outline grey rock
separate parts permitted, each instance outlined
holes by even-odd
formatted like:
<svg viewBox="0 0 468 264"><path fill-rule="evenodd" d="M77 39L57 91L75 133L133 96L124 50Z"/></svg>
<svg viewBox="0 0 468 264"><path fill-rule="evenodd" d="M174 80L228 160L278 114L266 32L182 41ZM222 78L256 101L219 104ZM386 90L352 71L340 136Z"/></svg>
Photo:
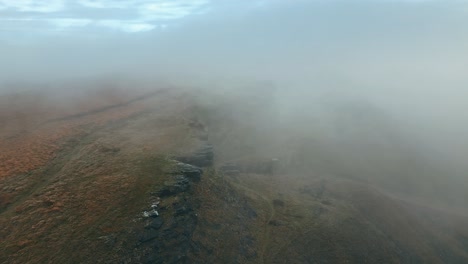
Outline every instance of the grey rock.
<svg viewBox="0 0 468 264"><path fill-rule="evenodd" d="M183 175L190 179L194 180L195 181L199 181L203 172L201 168L188 164L180 162L178 162L175 169L174 173Z"/></svg>
<svg viewBox="0 0 468 264"><path fill-rule="evenodd" d="M163 219L159 218L155 218L151 220L145 227L147 229L152 229L156 230L160 228L161 228L164 223Z"/></svg>
<svg viewBox="0 0 468 264"><path fill-rule="evenodd" d="M164 186L158 193L160 197L172 196L181 192L184 192L188 190L191 184L190 182L185 176L181 175L177 175L173 176L173 179L169 180L164 183Z"/></svg>
<svg viewBox="0 0 468 264"><path fill-rule="evenodd" d="M175 214L176 216L183 215L184 215L192 211L193 210L190 206L184 205L182 206L178 206L175 210Z"/></svg>
<svg viewBox="0 0 468 264"><path fill-rule="evenodd" d="M144 211L143 214L144 217L152 217L152 218L160 216L159 215L159 213L154 209L149 211Z"/></svg>
<svg viewBox="0 0 468 264"><path fill-rule="evenodd" d="M213 148L210 144L206 144L200 148L193 153L193 154L176 158L178 160L182 162L201 167L210 166L213 164L214 153L213 152Z"/></svg>

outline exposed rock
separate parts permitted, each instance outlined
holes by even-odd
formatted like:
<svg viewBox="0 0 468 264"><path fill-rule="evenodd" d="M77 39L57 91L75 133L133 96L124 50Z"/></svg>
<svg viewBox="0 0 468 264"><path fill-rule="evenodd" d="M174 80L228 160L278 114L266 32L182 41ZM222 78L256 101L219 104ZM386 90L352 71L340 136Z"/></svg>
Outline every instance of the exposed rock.
<svg viewBox="0 0 468 264"><path fill-rule="evenodd" d="M157 212L155 209L153 209L149 211L144 211L143 213L143 217L149 218L150 217L154 218L159 216L158 210Z"/></svg>
<svg viewBox="0 0 468 264"><path fill-rule="evenodd" d="M244 236L241 240L241 252L247 259L251 259L256 257L257 255L257 253L254 246L255 240L252 236L248 235L246 236Z"/></svg>
<svg viewBox="0 0 468 264"><path fill-rule="evenodd" d="M193 210L189 204L188 205L182 204L183 205L178 204L180 205L175 206L175 215L177 216L186 214L192 211L193 211Z"/></svg>
<svg viewBox="0 0 468 264"><path fill-rule="evenodd" d="M188 190L191 184L189 180L185 176L181 175L174 175L171 180L169 180L164 183L164 187L162 187L158 193L160 197L165 197L175 195L181 192L184 192Z"/></svg>
<svg viewBox="0 0 468 264"><path fill-rule="evenodd" d="M168 212L161 217L166 217L169 225L162 230L160 230L164 223L163 219L160 217L147 220L147 224L144 231L139 233L137 246L134 250L141 256L136 263L188 263L187 255L192 247L192 235L197 223L197 217L194 208L197 208L197 202L190 199L189 193L183 193L178 196L181 199L168 207Z"/></svg>
<svg viewBox="0 0 468 264"><path fill-rule="evenodd" d="M176 167L174 171L175 174L180 174L185 176L190 179L195 181L199 181L201 177L202 173L202 169L198 167L188 164L180 162L177 162Z"/></svg>
<svg viewBox="0 0 468 264"><path fill-rule="evenodd" d="M213 148L210 144L206 144L200 148L190 155L177 157L176 159L179 161L193 165L203 167L207 166L211 166L213 163L214 154L213 152Z"/></svg>
<svg viewBox="0 0 468 264"><path fill-rule="evenodd" d="M144 227L147 229L153 229L157 230L157 229L161 228L164 223L163 219L158 217L158 218L151 219L151 221Z"/></svg>
<svg viewBox="0 0 468 264"><path fill-rule="evenodd" d="M145 224L137 234L139 233L137 246L134 251L135 257L134 261L138 263L188 263L187 253L191 250L192 240L192 235L195 229L198 219L196 211L199 205L199 201L193 199L190 189L193 183L199 181L203 172L202 168L195 166L199 164L207 164L212 162L212 147L202 149L195 158L195 162L189 164L181 159L174 164L173 169L167 176L168 178L160 189L152 194L153 196L150 210L143 212L146 217ZM172 205L164 201L160 207L161 198L165 198L169 201L173 201ZM203 160L205 162L197 162ZM160 211L161 215L157 212Z"/></svg>

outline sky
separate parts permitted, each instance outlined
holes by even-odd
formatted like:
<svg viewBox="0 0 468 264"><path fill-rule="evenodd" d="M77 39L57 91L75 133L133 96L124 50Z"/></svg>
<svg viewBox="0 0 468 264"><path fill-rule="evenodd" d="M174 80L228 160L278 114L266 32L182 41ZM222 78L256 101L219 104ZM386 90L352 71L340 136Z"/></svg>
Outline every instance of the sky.
<svg viewBox="0 0 468 264"><path fill-rule="evenodd" d="M224 7L234 8L257 7L265 5L267 1L263 0L240 1L241 4L234 4L238 1L220 0L0 0L0 31L1 35L42 34L62 34L68 32L111 32L136 33L163 30L169 26L187 17L204 15L218 11ZM278 1L270 0L269 5Z"/></svg>
<svg viewBox="0 0 468 264"><path fill-rule="evenodd" d="M450 81L457 85L465 81L466 46L468 37L468 2L463 0L259 0L244 1L224 0L100 0L0 0L0 83L17 79L34 80L125 72L130 75L145 72L152 67L151 73L175 71L177 75L183 74L221 76L244 76L267 79L274 77L300 82L309 77L317 79L330 77L336 81L354 82L367 85L381 82L383 78L397 86L403 79L407 85L412 81L422 82L424 77L431 76L430 85ZM391 73L399 78L389 78Z"/></svg>
<svg viewBox="0 0 468 264"><path fill-rule="evenodd" d="M158 29L162 29L173 20L181 19L189 15L202 14L209 10L209 0L176 0L172 1L128 0L113 1L109 0L79 0L75 1L65 0L0 0L0 7L0 31L14 32L18 34L29 32L41 33L77 30L93 30L98 29L119 31L129 33L143 32Z"/></svg>
<svg viewBox="0 0 468 264"><path fill-rule="evenodd" d="M45 33L55 34L67 32L86 31L118 31L128 33L134 33L165 29L170 25L184 18L197 15L210 15L228 10L235 12L240 9L251 8L263 8L273 5L286 5L292 3L355 3L359 5L363 3L371 4L376 3L417 4L430 2L434 3L443 1L433 0L353 0L348 1L330 0L254 0L244 1L222 0L0 0L0 34L5 35Z"/></svg>

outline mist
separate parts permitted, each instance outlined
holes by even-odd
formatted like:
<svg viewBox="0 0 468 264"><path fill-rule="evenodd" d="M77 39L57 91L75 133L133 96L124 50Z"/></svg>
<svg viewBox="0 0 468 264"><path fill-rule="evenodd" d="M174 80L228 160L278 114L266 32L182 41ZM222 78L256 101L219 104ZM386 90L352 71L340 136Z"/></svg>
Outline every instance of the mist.
<svg viewBox="0 0 468 264"><path fill-rule="evenodd" d="M66 105L70 94L83 93L93 94L96 90L114 88L129 94L141 94L149 90L164 87L183 87L192 91L204 110L216 112L205 121L212 122L214 131L224 122L244 129L235 130L227 139L220 135L214 139L223 142L225 158L233 158L246 151L259 156L277 157L299 174L312 170L317 174L356 178L403 195L416 196L467 209L468 196L464 193L468 184L466 160L468 156L468 108L466 101L468 95L466 69L468 37L468 1L299 1L226 1L198 1L202 7L190 9L193 13L174 19L153 19L154 27L150 30L134 31L135 27L117 28L101 22L108 19L125 21L128 14L117 7L110 7L110 15L103 15L102 10L78 8L75 3L64 1L65 9L57 14L26 11L0 1L0 94L5 98L17 93L32 93L36 96L50 99L60 93L65 95L53 100ZM90 19L88 24L51 28L49 19ZM236 151L231 149L239 142L243 142Z"/></svg>

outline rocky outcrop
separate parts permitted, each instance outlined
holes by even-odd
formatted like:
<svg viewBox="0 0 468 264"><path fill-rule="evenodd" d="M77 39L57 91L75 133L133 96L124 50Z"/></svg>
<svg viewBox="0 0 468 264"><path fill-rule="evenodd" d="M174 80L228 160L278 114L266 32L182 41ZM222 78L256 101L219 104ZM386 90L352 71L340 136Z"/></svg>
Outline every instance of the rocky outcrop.
<svg viewBox="0 0 468 264"><path fill-rule="evenodd" d="M176 162L173 170L170 174L170 179L164 182L164 186L158 191L155 193L160 197L164 197L176 195L182 192L186 192L191 186L192 182L196 182L200 180L202 173L203 173L201 168L188 164L180 162Z"/></svg>
<svg viewBox="0 0 468 264"><path fill-rule="evenodd" d="M161 186L151 194L153 201L150 209L143 212L142 226L137 233L137 241L135 249L134 258L129 262L136 263L190 263L189 254L197 246L192 240L192 236L198 221L197 209L199 208L199 202L192 194L192 186L201 180L203 172L202 167L212 166L214 157L213 147L208 142L207 129L199 122L194 122L189 124L196 133L198 133L198 138L201 142L201 146L194 152L184 156L174 157L172 169L166 174L167 178Z"/></svg>
<svg viewBox="0 0 468 264"><path fill-rule="evenodd" d="M180 162L178 162L175 167L174 171L172 173L176 175L179 174L184 176L188 178L193 181L199 181L203 172L201 168L188 164Z"/></svg>
<svg viewBox="0 0 468 264"><path fill-rule="evenodd" d="M171 179L164 182L164 186L158 191L155 193L159 195L159 197L164 197L176 195L179 193L187 191L190 187L191 183L187 177L183 175L174 175Z"/></svg>
<svg viewBox="0 0 468 264"><path fill-rule="evenodd" d="M212 145L208 143L205 143L193 153L189 155L176 157L176 160L185 163L201 167L204 167L211 166L213 163L214 154Z"/></svg>
<svg viewBox="0 0 468 264"><path fill-rule="evenodd" d="M142 212L142 226L137 233L137 242L135 250L136 254L132 262L145 263L188 263L188 259L187 255L192 246L192 235L198 220L196 210L200 204L192 197L191 188L194 183L200 180L203 172L199 167L178 161L174 161L173 169L167 174L168 178L158 190L152 193L152 200L151 209Z"/></svg>

